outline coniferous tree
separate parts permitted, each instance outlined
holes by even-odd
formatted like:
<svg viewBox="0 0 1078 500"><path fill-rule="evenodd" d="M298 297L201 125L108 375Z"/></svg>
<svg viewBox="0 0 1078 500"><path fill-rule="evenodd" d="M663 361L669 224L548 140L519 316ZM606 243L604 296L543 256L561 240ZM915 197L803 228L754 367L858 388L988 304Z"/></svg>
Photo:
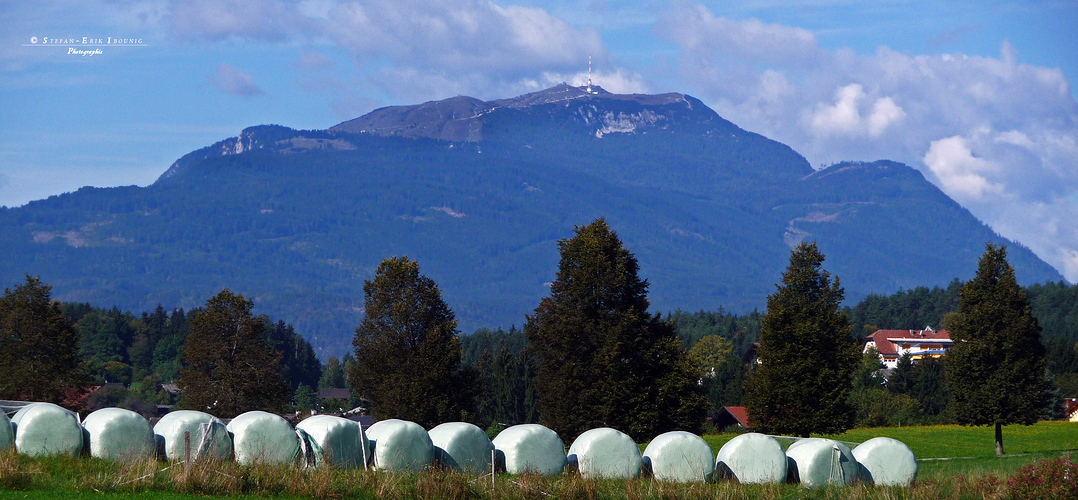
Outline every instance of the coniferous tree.
<svg viewBox="0 0 1078 500"><path fill-rule="evenodd" d="M39 278L26 276L26 283L7 290L0 299L0 399L40 401L62 403L70 391L81 389L89 383L89 378L81 363L79 352L79 337L73 323L62 315L60 305L51 301L51 287L41 283Z"/></svg>
<svg viewBox="0 0 1078 500"><path fill-rule="evenodd" d="M855 413L849 401L852 375L861 360L860 348L850 334L851 328L847 315L839 310L844 293L837 276L832 283L829 273L821 268L825 257L814 243L802 243L791 252L790 263L776 292L768 296L768 309L760 332L759 365L749 375L746 386L746 401L753 428L762 432L789 434L807 437L811 433L839 433L854 426Z"/></svg>
<svg viewBox="0 0 1078 500"><path fill-rule="evenodd" d="M418 263L405 257L394 257L383 260L376 272L375 277L364 284L366 316L356 330L354 340L355 364L348 374L350 384L355 392L371 401L374 414L380 418L398 418L413 421L427 428L445 422L467 419L474 396L472 388L460 371L461 347L454 313L442 299L440 291L433 280L420 274Z"/></svg>
<svg viewBox="0 0 1078 500"><path fill-rule="evenodd" d="M947 382L950 389L953 417L962 425L995 425L996 455L1003 455L1002 425L1018 423L1029 425L1035 423L1049 404L1049 383L1045 377L1044 348L1040 339L1040 328L1025 294L1017 284L1013 268L1007 263L1005 247L988 244L979 264L976 276L960 290L959 312L950 321L951 338L955 343L946 356Z"/></svg>
<svg viewBox="0 0 1078 500"><path fill-rule="evenodd" d="M318 384L318 388L347 388L345 370L343 365L336 356L330 356L326 364L323 368L321 377Z"/></svg>
<svg viewBox="0 0 1078 500"><path fill-rule="evenodd" d="M190 325L191 330L184 343L182 359L183 363L177 383L182 392L183 406L227 418L252 410L279 411L291 400L292 391L280 370L281 353L271 350L267 343L263 318L252 317L251 310L253 303L244 297L225 289L207 301L205 309L197 311Z"/></svg>
<svg viewBox="0 0 1078 500"><path fill-rule="evenodd" d="M591 428L605 426L616 428L641 441L670 430L698 430L708 405L698 384L698 370L688 358L672 324L648 313L647 281L639 279L637 261L602 218L586 226L576 227L574 238L559 240L561 258L556 280L551 284L551 295L543 300L524 325L530 351L540 359L535 382L540 420L568 440Z"/></svg>

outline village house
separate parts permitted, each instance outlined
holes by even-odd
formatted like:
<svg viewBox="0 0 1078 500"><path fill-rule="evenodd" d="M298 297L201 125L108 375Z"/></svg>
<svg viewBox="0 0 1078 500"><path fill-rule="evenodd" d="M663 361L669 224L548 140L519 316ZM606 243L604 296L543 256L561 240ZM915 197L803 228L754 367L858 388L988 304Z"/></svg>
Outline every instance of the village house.
<svg viewBox="0 0 1078 500"><path fill-rule="evenodd" d="M879 352L880 358L886 369L896 369L899 358L908 353L914 362L927 358L941 358L953 343L947 330L934 331L930 326L922 330L878 330L866 339L864 351L874 348Z"/></svg>

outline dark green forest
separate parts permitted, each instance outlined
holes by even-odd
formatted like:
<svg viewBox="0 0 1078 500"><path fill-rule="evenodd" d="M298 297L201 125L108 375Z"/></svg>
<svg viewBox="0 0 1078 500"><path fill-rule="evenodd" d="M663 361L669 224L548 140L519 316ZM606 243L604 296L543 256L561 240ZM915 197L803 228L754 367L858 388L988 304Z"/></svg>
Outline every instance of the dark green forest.
<svg viewBox="0 0 1078 500"><path fill-rule="evenodd" d="M183 404L176 394L162 388L175 380L182 365L181 355L191 320L200 310L166 309L161 306L139 313L96 307L86 303L61 303L63 315L74 324L80 339L79 353L95 384L104 386L85 401L86 407L124 406L152 415L156 405ZM475 382L475 423L494 429L515 424L539 421L533 383L539 361L530 353L523 330L511 325L507 330L482 328L461 336L461 370ZM862 398L857 404L859 425L888 425L950 422L945 384L946 360L914 363L904 358L886 380L879 374L879 362L868 355L854 377L854 398ZM712 414L723 406L743 404L745 374L752 368L753 344L758 341L763 312L755 311L740 315L721 309L714 311L673 311L660 317L672 325L688 352L705 336L717 336L729 343L730 351L704 368L701 380L710 401ZM346 372L354 360L351 354L319 362L309 342L289 324L262 315L267 344L282 354L281 371L294 390L293 407L298 410L317 409L337 412L365 404L360 394L320 402L315 393L320 388L348 388ZM1056 397L1078 397L1078 287L1059 282L1024 287L1042 332L1049 378L1054 382ZM878 329L947 329L948 315L957 310L959 282L955 281L945 287L919 287L889 295L871 295L845 310L851 320L853 336L860 339ZM1044 417L1060 416L1058 407Z"/></svg>

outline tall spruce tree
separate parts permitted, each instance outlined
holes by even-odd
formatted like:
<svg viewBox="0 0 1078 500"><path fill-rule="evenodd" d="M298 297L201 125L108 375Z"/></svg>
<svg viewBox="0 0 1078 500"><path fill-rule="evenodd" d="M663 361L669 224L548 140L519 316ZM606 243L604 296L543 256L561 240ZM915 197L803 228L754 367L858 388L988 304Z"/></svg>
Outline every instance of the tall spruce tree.
<svg viewBox="0 0 1078 500"><path fill-rule="evenodd" d="M575 228L575 237L558 241L561 257L556 280L551 284L549 297L542 299L533 316L529 316L524 328L531 352L540 359L535 383L540 421L570 439L591 428L605 426L617 428L641 442L667 430L699 430L708 404L698 384L698 370L689 359L671 324L648 312L647 281L638 278L638 262L601 217L591 224Z"/></svg>
<svg viewBox="0 0 1078 500"><path fill-rule="evenodd" d="M768 309L762 323L758 353L759 365L748 376L745 398L753 428L761 432L799 435L806 437L811 433L838 433L853 427L856 412L849 402L852 374L860 364L861 356L858 344L851 336L851 327L846 314L839 309L844 293L837 276L832 283L829 273L822 268L824 257L814 242L801 244L791 252L790 262L775 293L768 296Z"/></svg>
<svg viewBox="0 0 1078 500"><path fill-rule="evenodd" d="M79 336L73 323L62 315L60 305L51 300L51 287L42 283L38 277L26 276L26 283L7 290L0 299L0 399L40 401L65 403L65 396L72 396L91 381L82 364L79 354Z"/></svg>
<svg viewBox="0 0 1078 500"><path fill-rule="evenodd" d="M385 259L379 266L373 279L365 282L365 316L355 333L353 344L356 362L348 374L350 384L356 393L371 400L374 414L380 418L398 418L413 421L425 427L468 418L474 396L474 388L463 377L460 370L461 346L454 313L446 304L436 283L419 272L419 264L405 256Z"/></svg>
<svg viewBox="0 0 1078 500"><path fill-rule="evenodd" d="M1007 261L1005 247L988 244L980 260L976 276L960 290L959 311L950 321L951 335L954 345L946 354L947 382L950 389L953 417L962 425L995 425L996 455L1003 455L1002 425L1018 423L1029 425L1035 423L1049 404L1049 383L1045 376L1044 349L1040 339L1040 327L1031 313L1031 305L1016 281L1014 270Z"/></svg>
<svg viewBox="0 0 1078 500"><path fill-rule="evenodd" d="M181 368L177 384L182 391L182 406L208 412L223 418L229 418L250 410L282 411L292 395L292 391L280 369L282 354L271 349L266 340L264 319L251 316L253 302L240 295L225 289L207 301L205 308L197 311L190 325L191 330L184 343Z"/></svg>

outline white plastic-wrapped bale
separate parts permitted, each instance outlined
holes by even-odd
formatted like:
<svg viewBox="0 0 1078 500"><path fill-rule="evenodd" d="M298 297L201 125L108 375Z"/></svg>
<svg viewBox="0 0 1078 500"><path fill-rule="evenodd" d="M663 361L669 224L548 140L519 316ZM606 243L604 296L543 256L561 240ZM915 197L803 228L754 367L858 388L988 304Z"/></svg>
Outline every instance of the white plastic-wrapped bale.
<svg viewBox="0 0 1078 500"><path fill-rule="evenodd" d="M366 435L358 422L336 416L324 415L315 415L298 423L296 429L307 433L314 443L315 466L331 465L342 468L359 468L364 466L370 458L371 446Z"/></svg>
<svg viewBox="0 0 1078 500"><path fill-rule="evenodd" d="M156 449L155 435L148 421L136 412L119 408L104 408L93 412L84 419L82 425L86 432L85 436L91 456L104 459L133 462L154 457Z"/></svg>
<svg viewBox="0 0 1078 500"><path fill-rule="evenodd" d="M714 456L709 445L699 436L685 431L672 431L657 436L646 447L642 457L644 467L649 470L654 478L661 481L686 482L707 482L714 471Z"/></svg>
<svg viewBox="0 0 1078 500"><path fill-rule="evenodd" d="M421 426L413 422L396 419L390 419L377 422L367 429L367 435L371 442L374 452L374 467L381 470L414 472L422 470L434 461L434 446L426 430Z"/></svg>
<svg viewBox="0 0 1078 500"><path fill-rule="evenodd" d="M451 422L440 424L427 432L435 448L436 460L442 465L449 468L474 473L489 471L491 464L492 454L495 448L492 442L483 430L472 424L464 422Z"/></svg>
<svg viewBox="0 0 1078 500"><path fill-rule="evenodd" d="M232 454L232 441L223 422L210 414L192 410L177 410L167 414L158 421L154 428L160 450L167 460L185 460L187 451L185 447L185 433L189 435L190 456L191 460L206 459L222 461L229 460Z"/></svg>
<svg viewBox="0 0 1078 500"><path fill-rule="evenodd" d="M300 440L292 426L281 416L262 411L250 411L234 417L226 427L232 437L235 460L242 465L258 463L269 465L280 465L295 464L300 457Z"/></svg>
<svg viewBox="0 0 1078 500"><path fill-rule="evenodd" d="M2 411L0 411L0 453L6 452L10 449L14 448L15 444L14 430L11 422L8 416Z"/></svg>
<svg viewBox="0 0 1078 500"><path fill-rule="evenodd" d="M778 483L786 480L788 469L787 456L780 443L772 437L757 433L749 433L736 436L725 444L719 451L716 457L716 473L719 477L734 479L740 483L745 484Z"/></svg>
<svg viewBox="0 0 1078 500"><path fill-rule="evenodd" d="M15 445L18 453L30 456L65 455L74 457L79 455L83 449L83 431L76 414L54 404L48 403L34 403L21 408L11 419L14 430Z"/></svg>
<svg viewBox="0 0 1078 500"><path fill-rule="evenodd" d="M790 475L796 475L796 480L806 487L813 488L828 485L850 485L857 476L859 471L859 466L848 447L837 441L819 438L806 438L793 443L786 451L787 457L792 461Z"/></svg>
<svg viewBox="0 0 1078 500"><path fill-rule="evenodd" d="M915 455L910 448L900 441L885 437L876 437L860 444L852 450L852 455L861 466L860 470L862 479L870 483L880 486L911 486L916 478L918 467Z"/></svg>
<svg viewBox="0 0 1078 500"><path fill-rule="evenodd" d="M567 460L564 444L556 432L540 424L520 424L505 429L494 438L492 442L495 447L498 468L512 474L529 473L543 475L554 475L561 474L566 466Z"/></svg>
<svg viewBox="0 0 1078 500"><path fill-rule="evenodd" d="M587 431L578 436L569 449L567 458L570 468L575 467L583 478L632 478L639 475L642 467L642 457L638 446L632 438L617 430L610 428L595 428Z"/></svg>

